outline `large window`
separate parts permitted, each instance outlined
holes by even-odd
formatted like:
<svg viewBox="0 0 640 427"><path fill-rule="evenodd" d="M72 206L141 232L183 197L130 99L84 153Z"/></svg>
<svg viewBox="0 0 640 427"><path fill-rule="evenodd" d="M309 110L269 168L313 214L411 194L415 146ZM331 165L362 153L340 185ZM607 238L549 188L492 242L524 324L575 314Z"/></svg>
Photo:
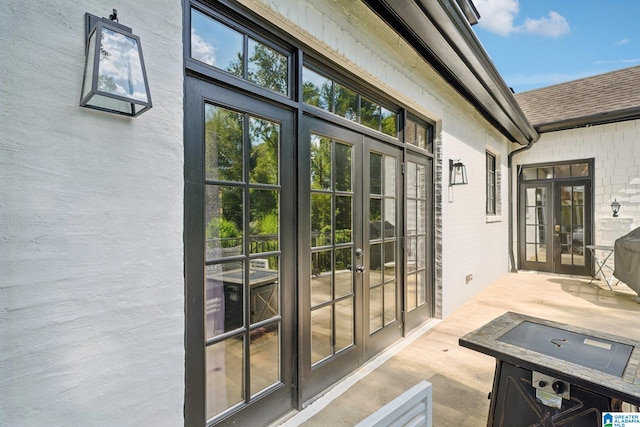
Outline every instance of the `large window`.
<svg viewBox="0 0 640 427"><path fill-rule="evenodd" d="M487 151L486 154L486 215L496 215L497 211L496 194L496 156L491 153Z"/></svg>
<svg viewBox="0 0 640 427"><path fill-rule="evenodd" d="M191 58L235 76L239 77L286 96L290 96L289 81L290 55L253 38L198 10L191 8L191 25L190 46Z"/></svg>
<svg viewBox="0 0 640 427"><path fill-rule="evenodd" d="M348 87L305 67L303 71L303 101L310 104L373 129L397 138L398 114L369 99Z"/></svg>

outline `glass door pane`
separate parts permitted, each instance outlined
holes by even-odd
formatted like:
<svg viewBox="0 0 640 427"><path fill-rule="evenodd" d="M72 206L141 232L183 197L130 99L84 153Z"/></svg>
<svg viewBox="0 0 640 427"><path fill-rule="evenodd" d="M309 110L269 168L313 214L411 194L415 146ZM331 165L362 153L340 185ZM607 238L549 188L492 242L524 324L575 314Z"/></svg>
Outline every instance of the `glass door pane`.
<svg viewBox="0 0 640 427"><path fill-rule="evenodd" d="M281 154L293 152L293 116L291 112L195 78L187 78L185 109L189 118L185 128L185 213L186 351L185 422L190 425L204 425L224 419L242 425L255 425L258 414L243 409L256 404L269 406L259 414L260 420L273 420L292 408L294 316L293 306L296 234L290 220L283 228L284 215L294 209L295 187L293 158Z"/></svg>
<svg viewBox="0 0 640 427"><path fill-rule="evenodd" d="M591 254L586 247L591 241L591 183L583 179L579 180L575 179L555 183L555 230L554 271L558 273L587 275L591 274Z"/></svg>
<svg viewBox="0 0 640 427"><path fill-rule="evenodd" d="M585 186L560 186L560 202L561 208L559 220L560 230L560 262L564 265L572 265L585 266L585 260L584 228L585 220L584 191Z"/></svg>
<svg viewBox="0 0 640 427"><path fill-rule="evenodd" d="M405 222L406 232L406 242L404 250L405 258L405 288L404 293L405 331L409 331L432 317L435 305L433 286L433 271L434 261L432 253L432 235L433 231L432 216L433 205L432 200L432 159L410 153L407 158L405 170L406 206Z"/></svg>
<svg viewBox="0 0 640 427"><path fill-rule="evenodd" d="M310 229L311 255L310 263L311 267L310 287L311 305L311 362L312 366L350 347L354 342L354 273L352 256L354 248L353 234L354 196L353 180L354 168L353 144L311 133L310 140L311 166L310 197L311 225Z"/></svg>
<svg viewBox="0 0 640 427"><path fill-rule="evenodd" d="M397 192L398 178L396 166L398 158L381 153L369 152L369 253L368 260L369 304L369 333L372 334L395 321L397 308L396 295L398 282L396 264L397 260L396 247L398 235L397 208L398 201Z"/></svg>
<svg viewBox="0 0 640 427"><path fill-rule="evenodd" d="M554 207L552 187L552 183L522 183L520 187L519 230L519 268L541 271L552 271L553 265L554 237L553 211Z"/></svg>

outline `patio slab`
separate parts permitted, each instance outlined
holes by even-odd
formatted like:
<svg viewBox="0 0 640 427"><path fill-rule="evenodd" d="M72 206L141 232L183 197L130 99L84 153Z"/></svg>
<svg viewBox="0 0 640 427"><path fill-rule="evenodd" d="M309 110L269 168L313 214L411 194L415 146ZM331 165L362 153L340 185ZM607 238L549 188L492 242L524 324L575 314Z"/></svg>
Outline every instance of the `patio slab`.
<svg viewBox="0 0 640 427"><path fill-rule="evenodd" d="M432 321L409 337L384 352L336 385L323 396L302 411L293 414L273 425L288 427L353 426L384 405L423 379L433 384L433 425L440 427L485 426L489 407L488 395L491 390L495 365L495 361L492 357L458 346L458 339L508 311L514 312L637 340L640 336L640 330L637 326L640 304L632 298L637 294L621 283L609 290L604 280L589 283L590 278L523 272L506 274L442 321Z"/></svg>

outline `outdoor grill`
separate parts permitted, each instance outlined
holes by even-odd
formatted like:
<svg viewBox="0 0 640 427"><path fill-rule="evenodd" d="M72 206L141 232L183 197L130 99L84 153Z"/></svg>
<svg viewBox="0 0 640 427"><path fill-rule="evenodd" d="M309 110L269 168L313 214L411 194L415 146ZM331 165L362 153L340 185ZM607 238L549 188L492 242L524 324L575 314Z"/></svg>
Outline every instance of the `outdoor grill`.
<svg viewBox="0 0 640 427"><path fill-rule="evenodd" d="M636 228L628 234L617 239L614 246L614 261L615 265L614 276L623 282L640 295L640 228Z"/></svg>
<svg viewBox="0 0 640 427"><path fill-rule="evenodd" d="M599 332L509 312L459 339L460 345L495 357L496 365L487 426L495 427L558 426L600 426L603 412L616 411L640 405L640 342Z"/></svg>

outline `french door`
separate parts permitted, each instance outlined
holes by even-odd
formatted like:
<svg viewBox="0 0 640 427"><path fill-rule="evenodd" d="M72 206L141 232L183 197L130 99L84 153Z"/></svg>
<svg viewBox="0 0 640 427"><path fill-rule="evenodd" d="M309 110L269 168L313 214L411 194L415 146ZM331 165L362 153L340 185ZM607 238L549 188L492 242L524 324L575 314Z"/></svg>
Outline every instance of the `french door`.
<svg viewBox="0 0 640 427"><path fill-rule="evenodd" d="M403 198L400 149L386 145L357 133L305 115L301 129L299 184L299 281L300 287L299 384L300 402L305 402L364 363L366 359L401 337L401 284L403 260L401 249Z"/></svg>
<svg viewBox="0 0 640 427"><path fill-rule="evenodd" d="M405 176L406 221L405 258L404 318L405 323L404 327L405 331L410 331L432 316L435 308L433 288L433 225L432 175L433 165L433 159L409 152L406 157Z"/></svg>
<svg viewBox="0 0 640 427"><path fill-rule="evenodd" d="M592 265L590 253L586 246L591 244L591 221L592 217L591 206L591 181L587 179L571 179L567 180L555 180L544 182L525 182L520 184L520 213L519 218L520 246L519 251L521 268L526 269L564 274L591 275Z"/></svg>
<svg viewBox="0 0 640 427"><path fill-rule="evenodd" d="M190 77L186 77L185 164L185 218L186 342L186 425L226 424L257 425L276 418L294 407L294 354L295 229L291 226L295 197L295 179L292 161L294 128L292 112L225 88Z"/></svg>

